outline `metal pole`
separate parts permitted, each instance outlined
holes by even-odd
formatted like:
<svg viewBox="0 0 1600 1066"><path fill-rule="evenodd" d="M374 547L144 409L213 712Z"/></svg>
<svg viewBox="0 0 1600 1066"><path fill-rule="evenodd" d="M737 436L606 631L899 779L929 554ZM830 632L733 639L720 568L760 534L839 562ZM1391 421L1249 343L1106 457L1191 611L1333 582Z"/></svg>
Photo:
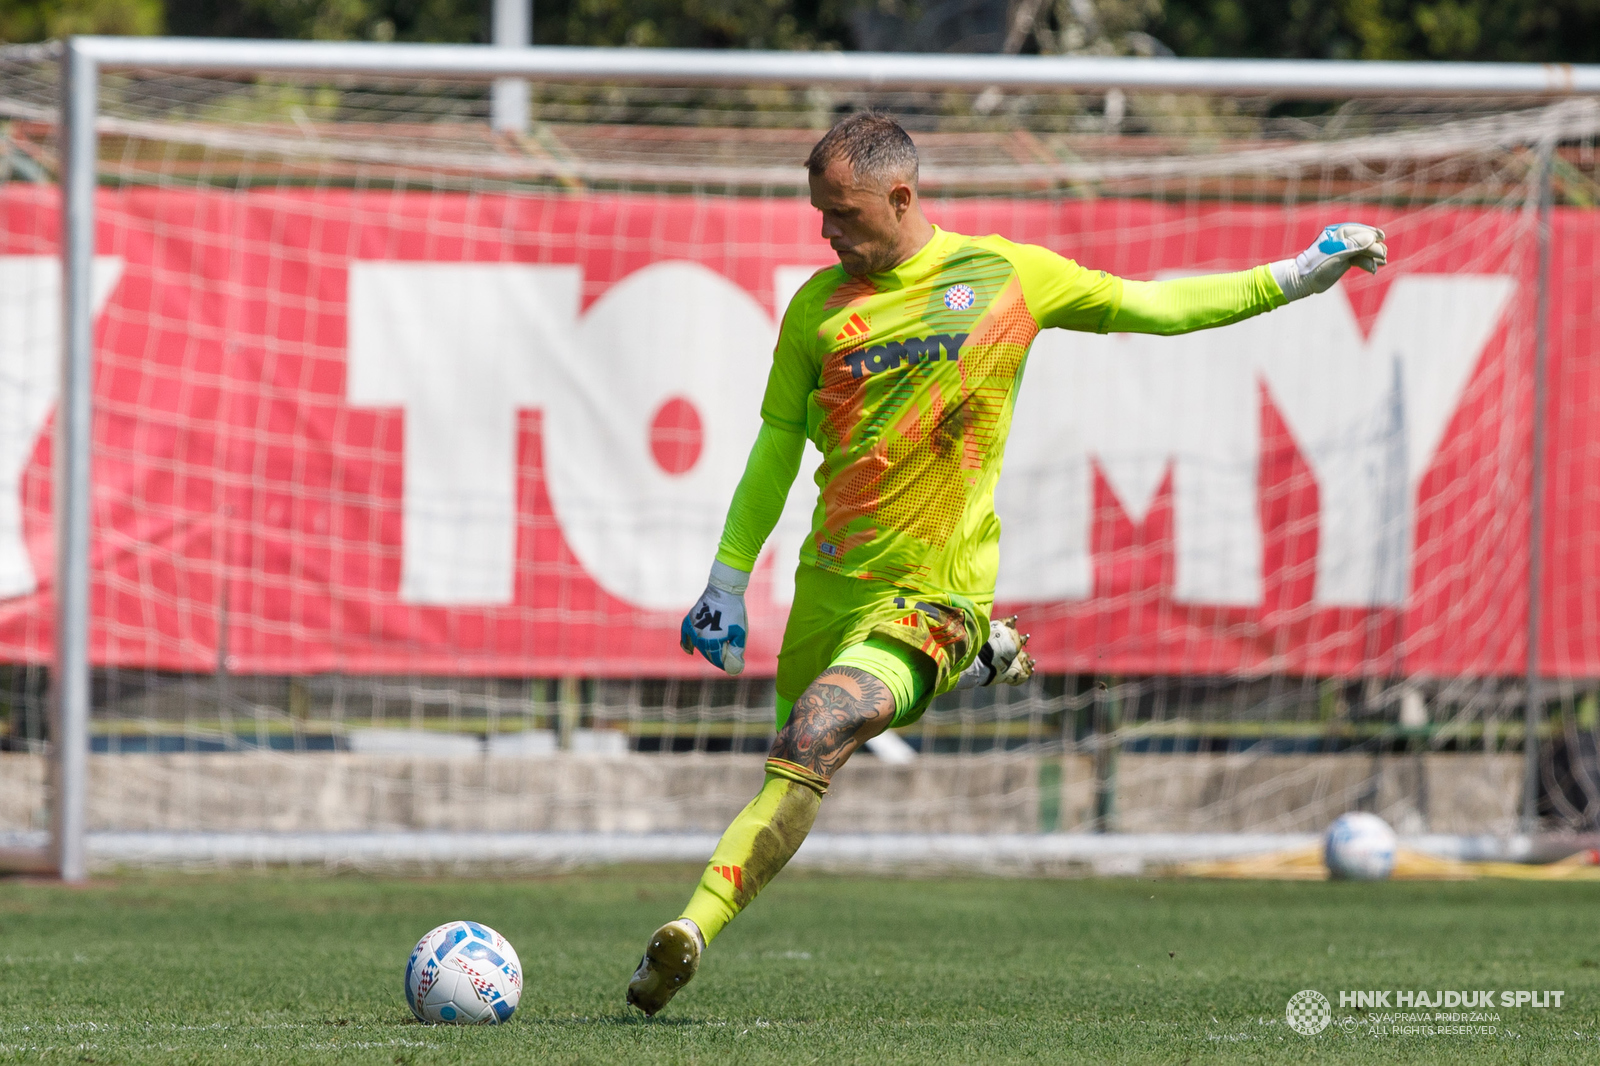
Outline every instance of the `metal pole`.
<svg viewBox="0 0 1600 1066"><path fill-rule="evenodd" d="M566 47L487 48L482 46L116 37L89 37L76 40L103 68L235 73L241 69L286 73L408 75L476 79L523 78L551 82L611 82L637 84L864 86L887 90L926 87L955 87L1103 92L1113 88L1128 92L1212 92L1297 98L1405 95L1537 96L1556 97L1600 93L1600 65L1271 60L1151 59L1124 57L919 54Z"/></svg>
<svg viewBox="0 0 1600 1066"><path fill-rule="evenodd" d="M1524 721L1525 774L1522 819L1524 832L1533 832L1537 827L1540 771L1539 730L1542 723L1542 699L1539 666L1542 609L1543 545L1548 357L1549 288L1552 232L1554 140L1546 139L1540 146L1538 158L1537 257L1535 327L1534 332L1529 539L1527 645L1525 679L1526 701Z"/></svg>
<svg viewBox="0 0 1600 1066"><path fill-rule="evenodd" d="M529 83L521 78L503 78L493 82L491 100L491 126L495 131L519 134L526 132L529 124ZM497 48L524 48L531 43L532 0L493 0L493 45Z"/></svg>
<svg viewBox="0 0 1600 1066"><path fill-rule="evenodd" d="M54 505L57 561L55 646L51 684L51 751L54 800L51 821L52 858L61 878L70 883L86 879L86 789L90 679L88 656L92 338L91 274L95 241L94 199L97 173L96 119L98 74L96 61L69 38L61 58L62 105L61 138L63 346L54 445Z"/></svg>
<svg viewBox="0 0 1600 1066"><path fill-rule="evenodd" d="M1121 696L1120 692L1121 678L1112 678L1110 684L1097 693L1096 749L1094 762L1096 785L1094 830L1100 833L1113 832L1115 828L1120 748Z"/></svg>

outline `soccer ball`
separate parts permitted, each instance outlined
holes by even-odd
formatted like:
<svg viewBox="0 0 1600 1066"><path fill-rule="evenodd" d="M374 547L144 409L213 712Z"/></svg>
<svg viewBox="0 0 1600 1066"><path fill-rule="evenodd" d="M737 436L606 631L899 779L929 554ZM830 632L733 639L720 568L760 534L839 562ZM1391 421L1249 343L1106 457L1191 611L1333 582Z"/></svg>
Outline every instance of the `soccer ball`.
<svg viewBox="0 0 1600 1066"><path fill-rule="evenodd" d="M1351 812L1340 816L1328 830L1325 842L1325 863L1331 876L1336 879L1363 880L1383 880L1390 875L1395 865L1397 838L1390 826L1379 817L1371 813Z"/></svg>
<svg viewBox="0 0 1600 1066"><path fill-rule="evenodd" d="M419 1021L431 1024L495 1024L509 1020L520 999L523 978L519 958L509 942L490 927L472 921L455 921L438 926L421 939L411 953L405 972L405 990L408 1006Z"/></svg>

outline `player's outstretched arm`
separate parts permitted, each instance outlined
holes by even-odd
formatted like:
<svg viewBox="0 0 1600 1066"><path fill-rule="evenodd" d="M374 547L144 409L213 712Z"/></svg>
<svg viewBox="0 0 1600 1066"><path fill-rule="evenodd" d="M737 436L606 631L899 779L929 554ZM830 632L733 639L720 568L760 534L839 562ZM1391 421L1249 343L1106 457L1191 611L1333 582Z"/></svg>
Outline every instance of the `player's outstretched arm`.
<svg viewBox="0 0 1600 1066"><path fill-rule="evenodd" d="M1123 281L1122 301L1109 325L1109 331L1173 335L1230 324L1330 288L1353 266L1374 273L1388 262L1383 231L1358 222L1325 226L1315 242L1298 256L1244 271L1154 282Z"/></svg>
<svg viewBox="0 0 1600 1066"><path fill-rule="evenodd" d="M743 597L752 570L764 544L778 522L803 456L805 437L800 431L780 428L764 421L729 509L717 555L713 563L706 590L684 618L680 630L680 646L687 655L699 651L710 663L732 676L743 671L748 625Z"/></svg>

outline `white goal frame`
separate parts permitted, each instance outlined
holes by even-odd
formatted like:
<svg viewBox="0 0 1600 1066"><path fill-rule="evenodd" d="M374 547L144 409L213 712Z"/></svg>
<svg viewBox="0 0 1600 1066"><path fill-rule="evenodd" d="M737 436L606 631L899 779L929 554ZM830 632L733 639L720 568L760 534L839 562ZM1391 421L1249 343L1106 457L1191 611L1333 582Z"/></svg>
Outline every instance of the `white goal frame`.
<svg viewBox="0 0 1600 1066"><path fill-rule="evenodd" d="M62 153L63 344L54 454L57 615L50 692L50 843L47 851L0 854L0 866L53 873L69 883L87 877L86 810L91 684L89 653L89 574L93 340L90 268L94 254L98 87L101 71L133 70L211 73L254 71L290 74L415 76L488 81L511 78L548 82L704 85L820 85L902 89L937 87L1083 91L1203 92L1300 98L1402 95L1546 98L1600 94L1600 66L1089 57L726 51L299 42L89 36L66 39L61 56L60 140ZM1537 633L1530 634L1527 765L1535 771ZM1542 289L1536 345L1535 434L1542 433L1545 309ZM1533 508L1532 595L1538 595L1540 506ZM1540 499L1542 450L1535 439L1534 499ZM1548 261L1548 224L1540 229L1540 254ZM1537 602L1530 613L1530 629L1538 624ZM1547 222L1549 195L1539 205ZM1529 802L1537 779L1529 772Z"/></svg>

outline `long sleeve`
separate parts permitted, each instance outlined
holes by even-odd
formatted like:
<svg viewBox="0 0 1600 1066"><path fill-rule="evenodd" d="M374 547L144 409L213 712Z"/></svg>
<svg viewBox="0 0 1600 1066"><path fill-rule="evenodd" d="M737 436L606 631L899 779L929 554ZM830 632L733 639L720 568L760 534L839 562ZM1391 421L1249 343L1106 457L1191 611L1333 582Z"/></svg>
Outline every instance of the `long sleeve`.
<svg viewBox="0 0 1600 1066"><path fill-rule="evenodd" d="M724 564L746 572L752 570L765 542L780 518L790 489L799 471L804 451L804 432L763 421L743 474L731 501L716 558Z"/></svg>
<svg viewBox="0 0 1600 1066"><path fill-rule="evenodd" d="M1264 265L1236 273L1216 274L1153 282L1123 280L1121 303L1110 319L1107 331L1173 335L1230 324L1284 305L1287 301L1269 266Z"/></svg>

